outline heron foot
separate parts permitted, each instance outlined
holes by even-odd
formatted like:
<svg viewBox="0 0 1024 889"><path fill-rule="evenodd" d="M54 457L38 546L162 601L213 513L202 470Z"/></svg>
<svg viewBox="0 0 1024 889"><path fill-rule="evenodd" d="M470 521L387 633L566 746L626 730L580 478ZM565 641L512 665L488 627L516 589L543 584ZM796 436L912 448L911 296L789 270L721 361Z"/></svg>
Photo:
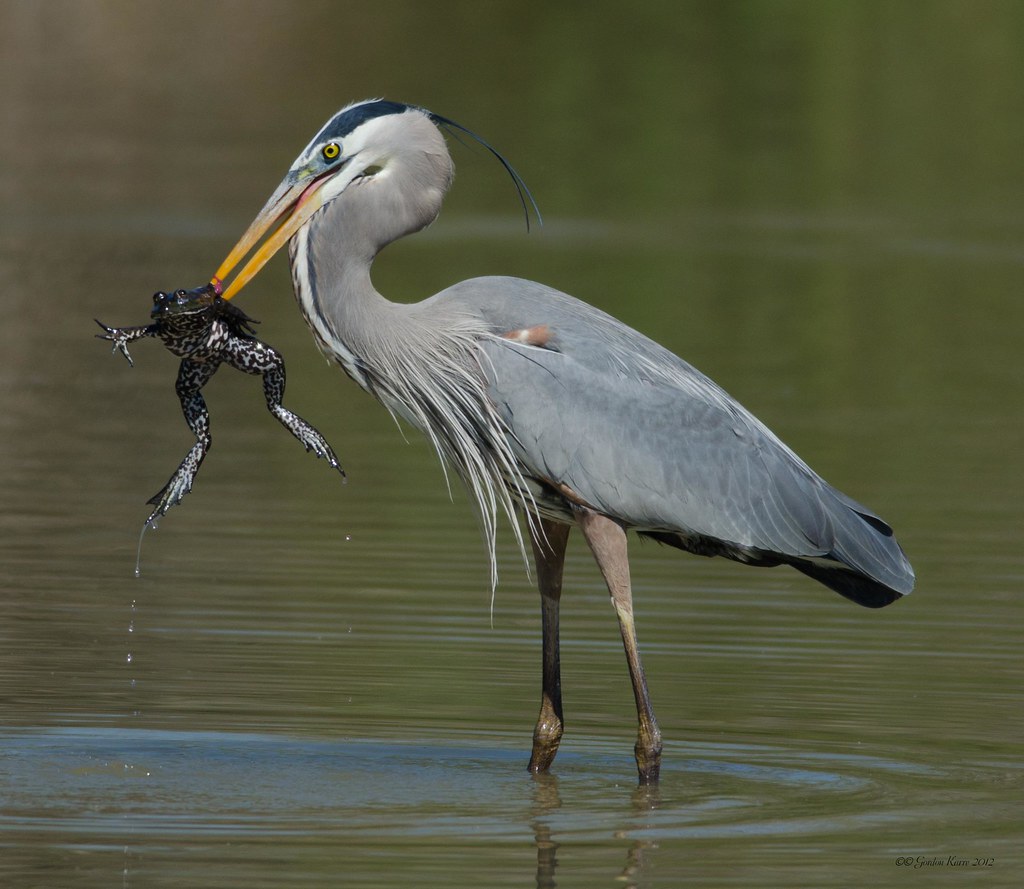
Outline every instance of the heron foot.
<svg viewBox="0 0 1024 889"><path fill-rule="evenodd" d="M551 766L558 750L563 731L562 721L552 713L546 715L543 710L534 731L532 752L528 768L529 772L536 773L547 772Z"/></svg>
<svg viewBox="0 0 1024 889"><path fill-rule="evenodd" d="M651 737L638 739L634 749L638 772L639 784L643 786L657 784L660 778L660 769L662 748L660 733L656 730L656 740Z"/></svg>

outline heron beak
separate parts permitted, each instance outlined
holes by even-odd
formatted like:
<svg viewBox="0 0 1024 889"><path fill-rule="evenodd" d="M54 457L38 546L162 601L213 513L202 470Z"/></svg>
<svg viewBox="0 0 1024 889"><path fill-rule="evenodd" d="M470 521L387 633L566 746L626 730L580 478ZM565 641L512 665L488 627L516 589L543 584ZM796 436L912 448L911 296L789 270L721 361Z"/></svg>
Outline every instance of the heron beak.
<svg viewBox="0 0 1024 889"><path fill-rule="evenodd" d="M212 287L225 299L231 299L258 273L265 264L323 204L320 190L330 176L326 174L314 179L301 179L296 182L290 175L278 187L216 272L211 281ZM225 279L258 243L260 245L225 289Z"/></svg>

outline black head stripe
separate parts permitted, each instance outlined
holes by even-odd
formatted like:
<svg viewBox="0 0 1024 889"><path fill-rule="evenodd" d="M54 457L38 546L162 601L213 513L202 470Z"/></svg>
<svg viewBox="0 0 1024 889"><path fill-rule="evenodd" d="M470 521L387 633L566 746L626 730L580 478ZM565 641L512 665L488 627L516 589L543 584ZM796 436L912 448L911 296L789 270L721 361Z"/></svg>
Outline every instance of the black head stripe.
<svg viewBox="0 0 1024 889"><path fill-rule="evenodd" d="M311 145L316 145L326 139L335 139L341 141L360 126L368 121L378 117L401 114L413 109L422 112L437 126L458 138L460 134L470 137L482 146L495 157L509 174L516 188L525 214L527 230L530 226L530 208L534 212L539 223L543 224L541 215L535 200L522 178L512 165L490 144L474 132L452 120L418 106L380 99L363 102L349 107L341 111L324 126Z"/></svg>
<svg viewBox="0 0 1024 889"><path fill-rule="evenodd" d="M340 112L325 125L320 134L321 139L331 137L341 140L364 123L374 118L396 114L400 114L408 110L411 106L401 103L383 100L376 100L362 103L348 108Z"/></svg>

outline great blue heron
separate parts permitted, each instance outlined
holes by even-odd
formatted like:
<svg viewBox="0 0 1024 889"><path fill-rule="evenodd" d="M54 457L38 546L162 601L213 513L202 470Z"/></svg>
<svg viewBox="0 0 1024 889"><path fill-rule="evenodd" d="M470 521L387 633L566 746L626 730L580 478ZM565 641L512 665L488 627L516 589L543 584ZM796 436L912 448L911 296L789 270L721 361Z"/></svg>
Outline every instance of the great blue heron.
<svg viewBox="0 0 1024 889"><path fill-rule="evenodd" d="M638 711L637 765L641 784L657 781L663 744L648 694L634 627L626 530L693 553L723 556L755 566L790 565L857 603L876 609L912 591L914 574L890 527L871 511L828 485L756 418L703 374L675 355L601 310L540 284L512 277L486 277L463 281L413 305L391 303L375 290L370 277L371 262L384 246L433 222L453 178L453 165L441 130L470 131L423 108L375 99L349 105L328 120L300 155L212 280L218 290L245 256L256 250L222 293L234 296L286 241L298 304L322 350L391 412L424 431L445 463L457 469L480 508L494 576L497 513L507 512L521 549L525 546L514 511L522 507L536 564L542 608L543 648L542 700L528 768L546 772L556 754L563 730L559 664L558 615L566 544L571 527L580 527L608 587L621 630ZM514 178L526 211L525 187L510 165L482 139Z"/></svg>

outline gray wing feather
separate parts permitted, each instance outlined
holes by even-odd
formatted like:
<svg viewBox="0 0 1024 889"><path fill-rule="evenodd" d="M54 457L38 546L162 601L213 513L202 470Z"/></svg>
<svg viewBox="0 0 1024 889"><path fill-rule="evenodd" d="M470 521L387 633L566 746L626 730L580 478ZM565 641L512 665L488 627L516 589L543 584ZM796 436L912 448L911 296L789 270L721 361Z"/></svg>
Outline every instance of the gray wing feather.
<svg viewBox="0 0 1024 889"><path fill-rule="evenodd" d="M482 343L492 396L512 432L519 457L533 477L568 487L586 503L638 530L671 533L687 548L763 563L802 560L846 565L902 593L913 586L913 573L887 525L873 513L828 485L757 419L708 378L674 354L603 312L557 291L521 279L491 278L470 280L438 295L484 318L497 336ZM548 334L542 347L526 344L507 334L544 325Z"/></svg>

